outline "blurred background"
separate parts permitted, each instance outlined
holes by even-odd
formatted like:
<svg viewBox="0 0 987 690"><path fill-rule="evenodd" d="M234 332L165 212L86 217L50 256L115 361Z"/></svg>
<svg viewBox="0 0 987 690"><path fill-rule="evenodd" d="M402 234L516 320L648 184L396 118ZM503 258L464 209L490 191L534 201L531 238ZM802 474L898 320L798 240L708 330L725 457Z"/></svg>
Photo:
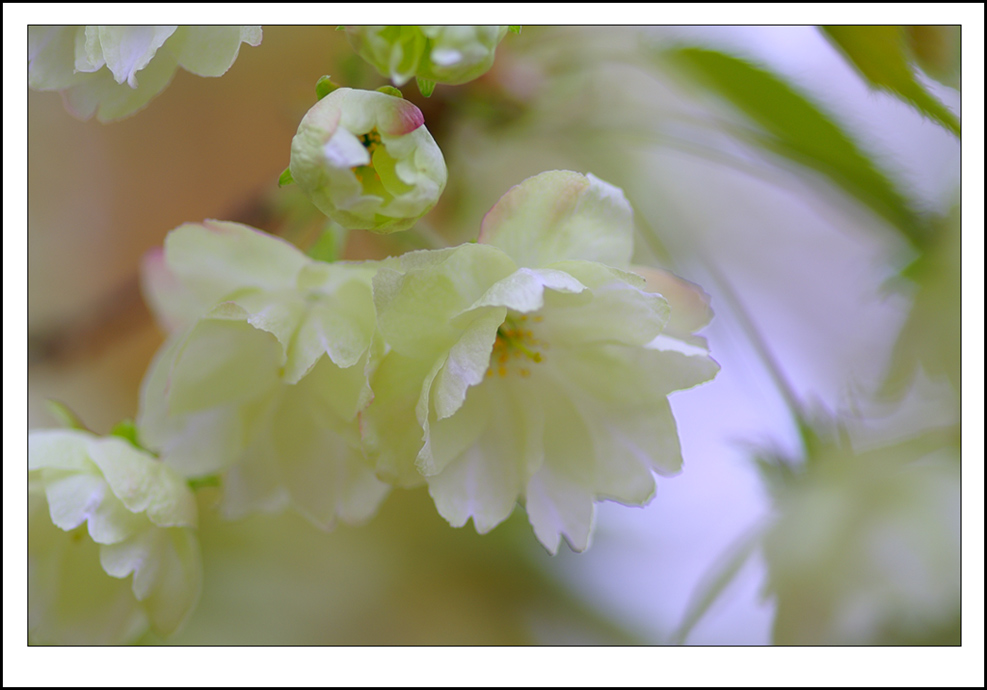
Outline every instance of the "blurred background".
<svg viewBox="0 0 987 690"><path fill-rule="evenodd" d="M450 183L439 205L411 232L384 237L355 232L346 237L344 258L374 258L475 239L483 215L510 186L547 169L587 171L623 189L637 213L636 262L669 269L707 291L716 317L703 333L722 369L713 382L671 395L686 464L681 475L660 481L654 501L643 509L600 503L590 550L550 557L535 540L522 510L488 535L450 527L437 515L425 489L393 492L369 524L321 533L293 514L223 522L214 509L216 488L199 491L205 584L198 610L170 644L250 644L960 644L960 140L948 117L959 112L959 28L900 29L879 58L854 49L853 37L809 27L742 27L526 27L502 40L491 72L459 88L439 85L429 100L405 86L447 159ZM277 188L299 120L315 101L315 82L326 73L342 86L374 88L385 83L332 27L272 27L220 79L203 79L180 70L168 88L134 117L108 125L72 119L57 93L28 93L28 426L55 427L44 400L61 400L98 434L135 415L141 377L162 338L139 294L140 258L182 222L214 218L243 222L308 247L325 221L295 188ZM868 82L866 61L885 57L917 66L917 88L945 106L942 118Z"/></svg>

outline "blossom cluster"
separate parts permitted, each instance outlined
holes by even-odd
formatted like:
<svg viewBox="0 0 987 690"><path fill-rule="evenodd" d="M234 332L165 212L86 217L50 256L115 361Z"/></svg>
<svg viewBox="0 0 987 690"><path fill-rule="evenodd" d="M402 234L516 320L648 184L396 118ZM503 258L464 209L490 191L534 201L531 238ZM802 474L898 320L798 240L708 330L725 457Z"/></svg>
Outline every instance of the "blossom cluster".
<svg viewBox="0 0 987 690"><path fill-rule="evenodd" d="M220 475L224 490L222 509L230 517L291 506L319 526L328 527L338 519L353 523L370 517L390 487L426 484L440 514L457 527L471 519L480 533L494 528L521 502L540 541L554 553L563 536L576 551L588 547L596 500L610 499L629 505L645 504L654 492L653 474L678 473L681 458L667 394L709 380L718 370L700 337L668 329L670 303L630 269L633 224L630 207L620 190L590 175L559 171L540 174L511 189L485 216L478 241L447 249L418 251L379 261L329 264L311 259L288 243L239 224L215 221L179 227L168 236L163 252L149 258L145 275L150 302L172 334L152 365L143 387L138 426L142 442L160 451L163 461L188 478Z"/></svg>
<svg viewBox="0 0 987 690"><path fill-rule="evenodd" d="M180 225L143 264L144 295L168 337L145 374L133 431L102 438L82 429L32 431L29 440L31 640L41 643L117 643L133 641L150 628L163 635L176 631L197 603L201 580L193 486L219 485L219 511L229 519L290 508L321 529L367 521L392 489L426 486L440 515L457 528L470 520L484 534L522 505L538 540L554 555L564 538L576 552L588 548L598 500L643 506L655 492L654 474L675 475L682 462L668 394L710 380L718 370L697 330L711 318L704 293L667 273L632 267L634 216L622 191L590 174L554 170L532 177L508 191L484 217L477 242L365 262L319 261L279 238L238 223L215 220ZM343 228L388 233L409 229L438 202L448 175L442 153L425 127L422 112L391 87L370 91L331 87L301 120L281 184L295 182L318 209ZM214 77L230 67L241 42L260 43L257 27L32 27L29 73L32 87L61 90L74 113L106 120L132 113L163 88L178 65ZM370 27L348 32L357 49L396 81L462 83L487 71L506 27Z"/></svg>
<svg viewBox="0 0 987 690"><path fill-rule="evenodd" d="M654 495L654 477L678 473L682 460L667 394L711 379L718 369L701 338L690 333L709 320L705 302L662 297L630 266L633 224L630 207L620 190L590 175L555 170L530 178L504 195L484 218L478 241L446 249L417 251L379 261L327 263L313 259L279 238L237 223L214 221L180 226L145 261L144 284L149 303L169 336L151 364L142 387L136 435L146 452L119 438L98 439L80 431L34 431L31 443L32 495L44 496L52 517L45 538L75 543L78 526L85 520L106 574L118 579L136 571L129 603L128 630L107 630L110 642L146 626L146 614L160 629L171 629L192 604L198 554L191 534L195 507L183 480L217 480L222 487L221 510L228 518L292 508L320 528L368 520L391 488L426 484L439 513L456 527L472 519L477 532L489 532L522 503L538 539L553 554L564 537L577 552L589 545L597 500L642 506ZM100 591L119 599L124 585L104 577ZM70 619L38 623L39 640L51 626L70 626ZM666 275L665 285L684 286Z"/></svg>

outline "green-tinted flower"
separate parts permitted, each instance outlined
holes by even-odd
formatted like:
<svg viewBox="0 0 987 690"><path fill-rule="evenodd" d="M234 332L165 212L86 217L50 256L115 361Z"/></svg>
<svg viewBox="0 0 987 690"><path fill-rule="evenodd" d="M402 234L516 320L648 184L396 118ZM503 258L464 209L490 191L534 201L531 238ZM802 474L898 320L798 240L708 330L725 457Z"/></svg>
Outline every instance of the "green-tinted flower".
<svg viewBox="0 0 987 690"><path fill-rule="evenodd" d="M236 60L242 41L254 46L261 44L262 32L258 26L32 26L28 30L29 86L37 90L62 92L67 109L78 118L88 119L95 113L99 121L107 122L127 117L142 108L167 86L179 66L199 76L218 77L225 73Z"/></svg>
<svg viewBox="0 0 987 690"><path fill-rule="evenodd" d="M425 127L421 111L409 101L380 92L339 88L317 102L303 118L293 139L289 169L292 177L321 211L347 229L364 229L387 233L408 229L437 203L447 181L447 171L441 151Z"/></svg>
<svg viewBox="0 0 987 690"><path fill-rule="evenodd" d="M232 517L256 510L276 510L289 504L318 525L329 528L337 517L353 523L371 516L388 489L364 462L355 415L371 398L366 375L370 367L375 318L370 283L375 267L371 264L324 263L310 259L288 243L239 224L209 220L201 225L186 224L168 235L164 252L147 259L145 277L149 300L164 322L176 329L154 360L143 385L138 423L144 443L161 450L169 463L188 478L222 474L224 512Z"/></svg>
<svg viewBox="0 0 987 690"><path fill-rule="evenodd" d="M194 498L183 480L171 468L118 437L101 438L80 430L39 430L29 434L29 531L28 535L29 629L31 641L43 644L120 644L135 641L150 625L160 634L171 634L182 624L196 603L201 586L201 568L198 544L193 530L198 516Z"/></svg>
<svg viewBox="0 0 987 690"><path fill-rule="evenodd" d="M508 26L352 26L346 28L348 38L358 54L376 68L381 75L391 79L399 87L414 77L437 83L455 85L471 81L488 71L494 63L495 49L508 31Z"/></svg>
<svg viewBox="0 0 987 690"><path fill-rule="evenodd" d="M768 570L766 586L777 606L772 639L777 644L812 645L843 645L960 644L960 489L959 432L935 428L901 442L857 452L835 435L809 439L806 460L797 462L763 458L762 465L773 485L776 519L764 538L762 550Z"/></svg>
<svg viewBox="0 0 987 690"><path fill-rule="evenodd" d="M627 270L632 247L632 212L621 191L591 176L551 171L529 179L506 194L485 217L478 243L443 251L410 253L381 267L373 281L379 328L391 349L372 378L376 399L363 415L364 438L382 474L402 484L413 484L416 471L424 476L439 512L457 527L472 518L478 531L487 532L507 517L521 498L539 540L554 553L562 535L576 551L587 547L597 500L608 499L631 505L645 504L655 491L652 473L675 474L681 465L677 433L666 395L710 379L718 369L700 337L689 342L662 332L669 317L669 304L661 295L645 291L645 280Z"/></svg>

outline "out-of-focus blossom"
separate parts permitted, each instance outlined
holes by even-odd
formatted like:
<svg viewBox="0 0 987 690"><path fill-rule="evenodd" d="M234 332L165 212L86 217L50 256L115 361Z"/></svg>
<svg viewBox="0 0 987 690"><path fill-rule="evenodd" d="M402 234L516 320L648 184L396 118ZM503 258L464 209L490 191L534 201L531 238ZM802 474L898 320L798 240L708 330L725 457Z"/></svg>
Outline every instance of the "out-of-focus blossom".
<svg viewBox="0 0 987 690"><path fill-rule="evenodd" d="M196 604L201 586L201 564L195 531L197 512L194 496L179 475L165 464L118 437L101 438L80 430L38 430L29 434L29 527L28 532L29 632L32 642L47 644L120 644L134 641L151 626L157 633L167 635L178 629Z"/></svg>
<svg viewBox="0 0 987 690"><path fill-rule="evenodd" d="M666 395L711 379L718 369L700 338L691 343L662 333L670 314L667 300L643 289L646 281L627 270L632 248L632 211L621 191L590 175L556 171L535 176L509 191L485 217L478 242L447 250L410 253L382 266L373 281L379 328L390 348L373 380L375 399L363 415L364 439L382 474L409 485L424 476L439 512L456 527L472 518L478 531L487 532L506 518L521 499L538 539L554 554L563 535L576 551L588 547L596 500L608 499L635 506L649 502L655 487L652 473L676 474L682 466L677 435Z"/></svg>
<svg viewBox="0 0 987 690"><path fill-rule="evenodd" d="M346 29L349 40L359 55L376 68L381 75L391 79L397 87L414 77L441 84L458 85L475 79L493 67L496 47L508 32L508 26L351 26Z"/></svg>
<svg viewBox="0 0 987 690"><path fill-rule="evenodd" d="M409 101L381 92L338 88L317 102L302 119L292 143L289 169L293 179L321 211L347 229L363 229L386 233L408 229L437 203L447 181L447 171L441 151L425 127L421 111Z"/></svg>
<svg viewBox="0 0 987 690"><path fill-rule="evenodd" d="M123 119L141 109L167 86L179 66L204 78L222 76L237 58L241 42L257 47L263 38L260 26L30 26L28 30L29 85L36 90L61 92L67 109L79 119L88 119L95 113L100 123Z"/></svg>
<svg viewBox="0 0 987 690"><path fill-rule="evenodd" d="M948 430L936 430L897 444L856 453L844 443L829 439L811 443L804 466L767 462L768 478L774 480L777 517L762 545L768 568L768 590L776 600L773 641L777 644L959 644L960 563L958 438Z"/></svg>
<svg viewBox="0 0 987 690"><path fill-rule="evenodd" d="M370 517L387 491L363 459L355 415L371 398L367 380L376 323L370 285L374 264L330 264L312 260L288 243L237 223L208 221L201 225L187 224L169 233L163 254L152 255L146 263L145 282L150 301L165 323L177 328L153 362L143 384L138 424L143 442L160 450L176 470L189 477L221 475L224 513L233 517L257 510L276 510L290 505L318 525L328 529L337 517L353 523Z"/></svg>

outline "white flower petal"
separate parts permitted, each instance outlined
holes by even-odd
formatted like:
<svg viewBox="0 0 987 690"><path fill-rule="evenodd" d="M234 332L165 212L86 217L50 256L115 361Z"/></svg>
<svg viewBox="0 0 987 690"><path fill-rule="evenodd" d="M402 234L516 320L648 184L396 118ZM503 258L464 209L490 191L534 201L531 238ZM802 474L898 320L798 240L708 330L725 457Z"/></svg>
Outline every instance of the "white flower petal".
<svg viewBox="0 0 987 690"><path fill-rule="evenodd" d="M219 77L226 73L237 59L241 41L253 46L259 45L262 37L260 26L189 26L178 29L184 33L180 47L176 52L179 64L188 71L203 77Z"/></svg>
<svg viewBox="0 0 987 690"><path fill-rule="evenodd" d="M633 248L633 223L631 207L620 190L592 176L566 171L551 171L532 177L509 190L486 215L482 223L479 242L501 248L521 267L538 268L560 261L572 259L595 261L621 268L627 267Z"/></svg>
<svg viewBox="0 0 987 690"><path fill-rule="evenodd" d="M147 66L157 51L176 30L178 26L99 26L98 31L101 51L107 66L113 74L115 81L119 84L126 82L132 88L137 89L136 73Z"/></svg>

